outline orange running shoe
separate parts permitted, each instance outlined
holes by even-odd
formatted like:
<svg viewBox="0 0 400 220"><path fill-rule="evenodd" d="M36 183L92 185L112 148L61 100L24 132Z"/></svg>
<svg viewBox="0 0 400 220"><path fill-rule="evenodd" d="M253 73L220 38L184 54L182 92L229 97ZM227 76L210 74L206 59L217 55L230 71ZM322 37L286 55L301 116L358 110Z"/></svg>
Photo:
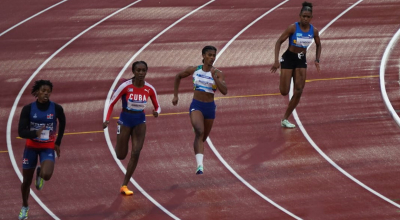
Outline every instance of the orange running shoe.
<svg viewBox="0 0 400 220"><path fill-rule="evenodd" d="M133 191L131 191L126 187L128 186L125 185L121 186L120 190L121 194L128 195L133 195Z"/></svg>

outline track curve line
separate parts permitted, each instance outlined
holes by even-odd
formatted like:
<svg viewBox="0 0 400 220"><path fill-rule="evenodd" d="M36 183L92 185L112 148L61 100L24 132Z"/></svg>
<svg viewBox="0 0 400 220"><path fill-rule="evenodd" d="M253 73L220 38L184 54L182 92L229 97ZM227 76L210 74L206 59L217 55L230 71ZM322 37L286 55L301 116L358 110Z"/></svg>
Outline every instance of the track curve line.
<svg viewBox="0 0 400 220"><path fill-rule="evenodd" d="M14 154L12 149L11 136L11 132L12 120L14 117L17 106L24 92L28 86L34 78L46 64L66 47L81 36L90 30L111 17L120 12L124 10L141 1L142 0L138 0L114 12L88 28L79 34L69 41L59 49L55 52L41 64L38 68L29 78L21 89L15 100L10 113L7 124L6 136L7 146L8 151L11 162L14 169L21 182L22 182L23 178L21 173L15 160ZM34 192L32 189L30 192L31 195L46 212L54 219L59 220L59 218L44 204Z"/></svg>
<svg viewBox="0 0 400 220"><path fill-rule="evenodd" d="M224 166L238 179L251 190L259 196L280 210L285 213L294 218L294 219L301 220L301 218L295 215L278 204L263 194L254 187L238 174L223 158L213 144L209 136L206 140L209 146L213 152ZM218 54L214 63L215 63L224 51L243 33L249 28L264 17L282 5L289 1L290 0L285 0L279 4L269 10L260 16L252 22L249 24L237 34L222 48L220 53L218 53Z"/></svg>
<svg viewBox="0 0 400 220"><path fill-rule="evenodd" d="M68 0L64 0L62 1L57 3L37 13L29 17L13 26L9 28L1 33L0 32L0 37L13 29L24 23L41 14L61 4L67 1Z"/></svg>
<svg viewBox="0 0 400 220"><path fill-rule="evenodd" d="M399 29L392 38L384 52L381 62L380 69L380 80L381 94L384 102L392 118L394 119L398 126L400 126L400 118L394 109L388 97L386 90L385 81L384 76L385 78L385 71L388 59L390 54L393 49L393 47L400 37L400 29Z"/></svg>
<svg viewBox="0 0 400 220"><path fill-rule="evenodd" d="M134 59L145 49L153 42L159 37L180 22L196 12L206 6L215 1L216 0L212 0L195 9L176 21L158 34L154 37L148 42L138 51L130 58L123 68L119 73L115 79L110 89L106 99L104 108L103 119L105 120L108 109L110 99L112 95L114 89L125 71L131 64ZM131 177L130 182L148 199L159 208L172 218L176 220L180 219L166 209L149 195L148 193L144 191L142 187ZM124 174L126 173L126 169L119 159L117 158L109 135L108 128L106 128L104 133L107 144L112 155L114 159Z"/></svg>
<svg viewBox="0 0 400 220"><path fill-rule="evenodd" d="M293 115L297 123L299 128L305 137L316 151L327 161L335 168L347 177L368 191L372 193L387 202L393 205L398 208L400 208L400 205L398 204L369 187L351 175L334 162L333 160L324 153L312 139L308 134L306 130L302 124L296 110L293 110ZM356 6L364 0L359 0L359 1L355 3L339 15L334 19L320 31L320 35L333 23L341 17L350 10ZM293 96L293 82L292 80L290 92L289 99Z"/></svg>

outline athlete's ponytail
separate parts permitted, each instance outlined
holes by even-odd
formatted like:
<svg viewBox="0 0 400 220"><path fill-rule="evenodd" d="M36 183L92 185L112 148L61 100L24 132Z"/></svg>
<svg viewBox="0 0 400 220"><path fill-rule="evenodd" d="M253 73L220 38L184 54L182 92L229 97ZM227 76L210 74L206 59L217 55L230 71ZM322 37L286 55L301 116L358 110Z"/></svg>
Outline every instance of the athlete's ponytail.
<svg viewBox="0 0 400 220"><path fill-rule="evenodd" d="M304 11L308 11L312 13L312 7L313 7L312 3L308 2L306 2L306 1L302 3L302 7L300 13L300 14Z"/></svg>

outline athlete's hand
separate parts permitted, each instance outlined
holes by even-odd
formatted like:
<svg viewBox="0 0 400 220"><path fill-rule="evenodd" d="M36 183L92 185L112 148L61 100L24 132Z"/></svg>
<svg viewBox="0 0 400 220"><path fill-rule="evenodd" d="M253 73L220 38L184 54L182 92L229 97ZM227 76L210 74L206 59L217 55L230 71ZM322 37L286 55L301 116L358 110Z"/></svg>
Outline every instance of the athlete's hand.
<svg viewBox="0 0 400 220"><path fill-rule="evenodd" d="M218 74L217 73L219 70L214 67L212 67L211 70L212 76L214 80L218 78Z"/></svg>
<svg viewBox="0 0 400 220"><path fill-rule="evenodd" d="M153 115L156 119L159 115L158 112L154 110L153 111Z"/></svg>
<svg viewBox="0 0 400 220"><path fill-rule="evenodd" d="M45 125L43 125L40 129L36 130L36 135L39 139L41 136L41 134L44 129L45 129Z"/></svg>
<svg viewBox="0 0 400 220"><path fill-rule="evenodd" d="M174 96L172 102L172 103L175 107L178 103L178 96Z"/></svg>
<svg viewBox="0 0 400 220"><path fill-rule="evenodd" d="M280 63L279 62L275 62L273 66L271 67L270 71L271 73L275 73L279 68L280 67Z"/></svg>
<svg viewBox="0 0 400 220"><path fill-rule="evenodd" d="M317 72L320 73L320 66L319 62L315 61L315 65L317 69Z"/></svg>
<svg viewBox="0 0 400 220"><path fill-rule="evenodd" d="M59 145L55 145L55 148L54 149L56 153L58 158L60 158L60 149Z"/></svg>
<svg viewBox="0 0 400 220"><path fill-rule="evenodd" d="M109 123L109 121L105 121L104 123L103 121L103 129L107 128L107 127Z"/></svg>

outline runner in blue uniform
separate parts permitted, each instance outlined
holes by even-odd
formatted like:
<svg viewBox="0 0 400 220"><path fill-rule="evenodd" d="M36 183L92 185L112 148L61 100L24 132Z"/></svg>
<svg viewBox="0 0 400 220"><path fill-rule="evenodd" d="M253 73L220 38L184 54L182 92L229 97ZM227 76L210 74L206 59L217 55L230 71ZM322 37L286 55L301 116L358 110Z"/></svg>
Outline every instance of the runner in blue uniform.
<svg viewBox="0 0 400 220"><path fill-rule="evenodd" d="M176 75L174 85L174 96L172 102L173 106L178 104L178 92L181 79L193 75L194 92L193 99L189 109L191 122L195 133L194 149L197 165L196 174L203 174L204 170L203 165L204 142L207 138L211 130L215 117L215 112L216 106L214 102L214 94L217 89L225 96L227 93L227 88L224 77L221 71L212 66L216 57L217 48L211 46L207 46L202 49L203 65L195 66L191 66L180 72Z"/></svg>
<svg viewBox="0 0 400 220"><path fill-rule="evenodd" d="M306 56L307 48L312 42L314 39L316 46L316 58L314 62L318 73L320 72L319 60L321 53L321 49L322 49L318 30L314 26L310 24L312 17L312 3L307 2L303 2L300 14L300 21L290 25L283 33L277 41L275 45L275 61L270 71L273 73L277 71L281 66L280 81L280 92L284 97L289 93L291 81L293 77L294 85L294 93L291 99L281 122L281 127L291 128L295 128L295 125L289 122L288 118L299 103L302 92L305 85L307 65ZM289 38L289 46L279 61L279 55L281 44Z"/></svg>
<svg viewBox="0 0 400 220"><path fill-rule="evenodd" d="M55 152L60 158L60 145L64 133L66 121L63 109L59 104L49 101L53 86L51 82L47 80L37 80L32 89L31 94L37 98L36 101L23 107L20 117L18 129L19 136L26 139L26 143L22 161L23 165L23 181L21 185L21 189L23 202L19 217L20 220L28 218L28 210L29 212L28 200L30 192L30 187L36 168L36 181L35 185L38 190L42 189L44 182L50 180L53 173L55 160ZM58 136L57 133L57 119L59 124ZM38 167L38 158L40 159Z"/></svg>

